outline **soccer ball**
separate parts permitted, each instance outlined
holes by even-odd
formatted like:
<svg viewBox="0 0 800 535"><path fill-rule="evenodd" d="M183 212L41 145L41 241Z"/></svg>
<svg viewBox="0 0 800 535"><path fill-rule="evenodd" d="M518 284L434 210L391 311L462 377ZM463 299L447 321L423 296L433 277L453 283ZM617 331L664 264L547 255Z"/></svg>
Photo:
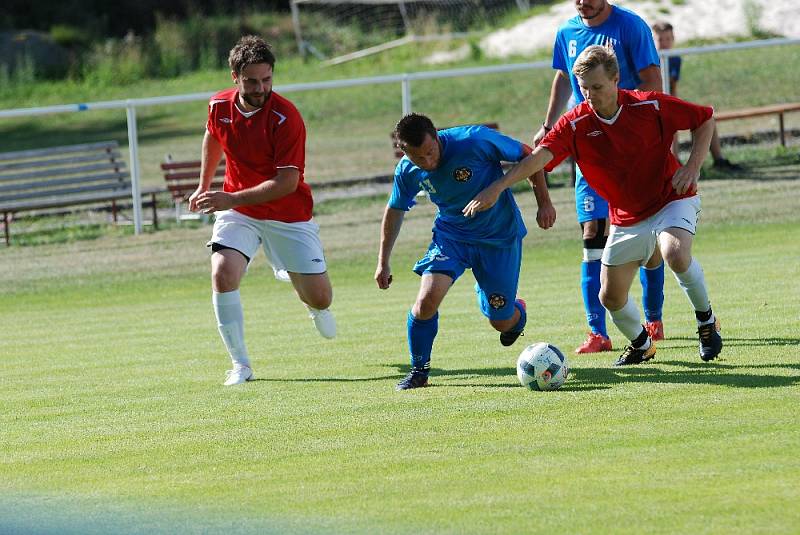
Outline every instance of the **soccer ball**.
<svg viewBox="0 0 800 535"><path fill-rule="evenodd" d="M517 361L517 376L522 385L532 390L555 390L561 387L567 379L569 374L569 364L564 354L555 346L544 342L540 342L524 348Z"/></svg>

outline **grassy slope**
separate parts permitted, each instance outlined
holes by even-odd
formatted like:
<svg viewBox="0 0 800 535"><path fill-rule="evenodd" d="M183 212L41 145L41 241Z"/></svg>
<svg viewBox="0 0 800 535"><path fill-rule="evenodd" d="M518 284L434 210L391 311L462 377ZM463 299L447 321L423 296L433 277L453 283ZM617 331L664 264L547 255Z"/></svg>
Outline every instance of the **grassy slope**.
<svg viewBox="0 0 800 535"><path fill-rule="evenodd" d="M800 441L795 408L800 400L797 323L800 316L795 182L738 180L705 184L704 221L696 244L727 341L722 361L703 365L696 356L694 329L685 298L671 280L666 284L666 336L654 365L614 370L610 353L572 359L573 374L562 392L530 394L517 387L512 368L520 346L505 350L476 311L469 277L455 286L445 303L434 355L434 388L400 395L391 388L406 367L404 317L419 282L407 269L426 244L432 208L424 204L410 214L394 258L395 285L381 293L371 283L381 200L364 200L320 218L335 285L340 337L331 344L317 337L288 288L271 279L261 264L253 268L243 289L248 322L248 340L260 380L235 390L220 387L225 362L213 325L202 244L209 228L14 250L2 257L2 401L0 455L0 529L60 526L51 532L198 532L399 532L476 533L499 532L607 532L790 533L798 524L800 466L792 453ZM534 230L530 194L521 197L530 228L520 292L532 306L526 343L547 339L568 351L580 340L583 327L575 258L579 255L568 189L553 191L561 219L551 232Z"/></svg>
<svg viewBox="0 0 800 535"><path fill-rule="evenodd" d="M312 182L391 172L394 163L388 133L401 113L400 84L288 94L302 112L308 124L307 179ZM546 108L552 74L550 68L508 75L488 75L416 82L412 84L413 109L430 114L442 126L472 122L498 121L505 132L525 140L529 139ZM687 57L679 94L688 99L715 105L720 110L796 100L796 82L793 71L785 68L797 56L797 45ZM138 123L143 183L162 186L163 180L158 165L168 153L179 159L197 158L206 116L204 102L139 109ZM229 73L222 71L191 74L174 80L145 80L134 86L112 88L44 82L22 90L0 92L0 107L9 108L175 94L217 90L228 85ZM115 138L124 144L127 140L125 110L56 115L0 122L0 135L6 141L3 151ZM278 63L276 85L284 84L500 63L484 59L471 59L459 64L431 67L421 60L436 48L453 44L413 45L368 60L327 68L292 60ZM748 122L731 122L721 125L722 134L776 126L770 117ZM752 93L753 80L770 80L770 90ZM800 113L787 115L787 127L799 127ZM529 59L547 59L546 53L539 57Z"/></svg>

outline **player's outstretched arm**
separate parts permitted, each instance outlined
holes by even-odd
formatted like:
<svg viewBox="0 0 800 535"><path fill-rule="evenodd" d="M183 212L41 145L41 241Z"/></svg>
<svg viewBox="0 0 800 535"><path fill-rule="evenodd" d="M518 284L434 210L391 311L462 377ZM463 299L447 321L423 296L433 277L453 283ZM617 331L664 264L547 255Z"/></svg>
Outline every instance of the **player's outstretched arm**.
<svg viewBox="0 0 800 535"><path fill-rule="evenodd" d="M547 149L543 147L536 147L532 153L512 167L505 175L488 186L467 204L461 212L467 217L471 217L479 212L490 209L496 202L502 192L517 182L537 173L543 169L545 165L553 159L553 154Z"/></svg>
<svg viewBox="0 0 800 535"><path fill-rule="evenodd" d="M221 143L212 135L206 130L203 140L202 147L200 181L196 190L189 198L189 209L193 211L201 210L197 204L197 200L200 195L208 191L217 169L223 155L223 149Z"/></svg>
<svg viewBox="0 0 800 535"><path fill-rule="evenodd" d="M702 164L708 153L711 139L715 130L715 120L711 117L694 130L692 130L692 136L693 140L691 152L686 164L677 170L672 179L672 184L677 193L682 194L696 190Z"/></svg>
<svg viewBox="0 0 800 535"><path fill-rule="evenodd" d="M381 227L381 237L377 265L374 278L377 284L380 289L388 289L392 282L392 278L390 264L390 256L399 233L406 213L402 210L396 209L386 206Z"/></svg>

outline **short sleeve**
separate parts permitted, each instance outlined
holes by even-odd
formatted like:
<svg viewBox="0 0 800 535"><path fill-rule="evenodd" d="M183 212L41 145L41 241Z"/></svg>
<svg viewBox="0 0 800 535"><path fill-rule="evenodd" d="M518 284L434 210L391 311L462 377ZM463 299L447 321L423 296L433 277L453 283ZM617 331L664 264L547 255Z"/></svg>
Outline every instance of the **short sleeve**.
<svg viewBox="0 0 800 535"><path fill-rule="evenodd" d="M565 56L567 49L564 39L564 35L561 31L557 32L553 50L552 68L558 70L562 71L570 75L569 68Z"/></svg>
<svg viewBox="0 0 800 535"><path fill-rule="evenodd" d="M413 187L411 178L408 172L403 160L396 167L393 183L393 187L388 204L390 208L407 211L416 204L415 198L417 193L422 189L418 183Z"/></svg>
<svg viewBox="0 0 800 535"><path fill-rule="evenodd" d="M302 172L304 170L305 156L306 129L301 115L294 109L294 113L288 114L283 122L279 122L276 129L275 140L275 152L274 159L276 168L294 167Z"/></svg>
<svg viewBox="0 0 800 535"><path fill-rule="evenodd" d="M216 139L219 140L219 136L215 126L216 121L214 121L215 111L215 106L216 102L212 101L209 103L207 123L206 126L206 131Z"/></svg>
<svg viewBox="0 0 800 535"><path fill-rule="evenodd" d="M629 53L637 73L642 70L652 65L659 66L660 62L652 34L648 26L642 19L635 17L630 20L630 32L627 40Z"/></svg>
<svg viewBox="0 0 800 535"><path fill-rule="evenodd" d="M553 158L545 167L545 171L550 172L566 158L572 154L574 133L569 121L566 116L562 116L540 142L539 146L547 149L553 154Z"/></svg>
<svg viewBox="0 0 800 535"><path fill-rule="evenodd" d="M480 142L480 146L485 158L490 161L496 161L519 162L524 156L524 151L522 143L493 129L481 125L478 130Z"/></svg>
<svg viewBox="0 0 800 535"><path fill-rule="evenodd" d="M682 130L694 130L706 121L713 116L713 107L697 105L672 96L661 93L652 93L659 100L660 111L666 135L670 136L676 132Z"/></svg>

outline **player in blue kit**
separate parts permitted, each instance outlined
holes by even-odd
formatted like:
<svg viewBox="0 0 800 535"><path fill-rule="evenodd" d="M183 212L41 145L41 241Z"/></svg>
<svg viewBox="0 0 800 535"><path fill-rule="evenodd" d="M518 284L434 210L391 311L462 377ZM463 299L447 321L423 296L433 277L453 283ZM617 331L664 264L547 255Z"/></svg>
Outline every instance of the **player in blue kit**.
<svg viewBox="0 0 800 535"><path fill-rule="evenodd" d="M473 271L480 310L498 332L503 346L511 346L522 333L526 324L526 304L516 296L522 255L522 240L527 233L520 211L510 190L503 191L495 207L469 219L461 213L467 203L484 188L502 176L501 161L517 162L532 151L529 147L494 130L481 126L463 126L437 131L429 117L409 113L398 122L395 131L399 147L406 153L396 167L393 190L383 217L378 262L374 278L379 288L388 289L392 281L390 257L406 212L414 205L417 193L424 190L438 209L433 228L433 238L425 256L416 263L413 269L421 278L420 290L407 318L408 341L411 358L411 371L397 386L398 391L427 386L433 342L438 330L438 309L449 289L468 267ZM540 172L528 179L534 190L538 206L537 223L543 229L551 228L557 216L549 197L544 175Z"/></svg>
<svg viewBox="0 0 800 535"><path fill-rule="evenodd" d="M559 27L554 45L553 66L557 71L553 81L547 113L541 127L534 137L534 143L538 144L555 123L569 102L571 107L584 101L572 68L579 54L590 45L612 46L619 62L619 89L662 90L658 55L648 25L632 11L609 4L606 0L574 0L578 15ZM588 185L578 167L575 188L577 217L581 226L584 247L581 274L581 284L586 315L590 330L587 340L576 349L576 353L589 353L612 350L612 345L606 327L606 312L599 299L601 256L606 243L608 230L608 203ZM662 320L664 267L660 254L639 269L643 291L643 303L647 329L654 340L664 339Z"/></svg>

